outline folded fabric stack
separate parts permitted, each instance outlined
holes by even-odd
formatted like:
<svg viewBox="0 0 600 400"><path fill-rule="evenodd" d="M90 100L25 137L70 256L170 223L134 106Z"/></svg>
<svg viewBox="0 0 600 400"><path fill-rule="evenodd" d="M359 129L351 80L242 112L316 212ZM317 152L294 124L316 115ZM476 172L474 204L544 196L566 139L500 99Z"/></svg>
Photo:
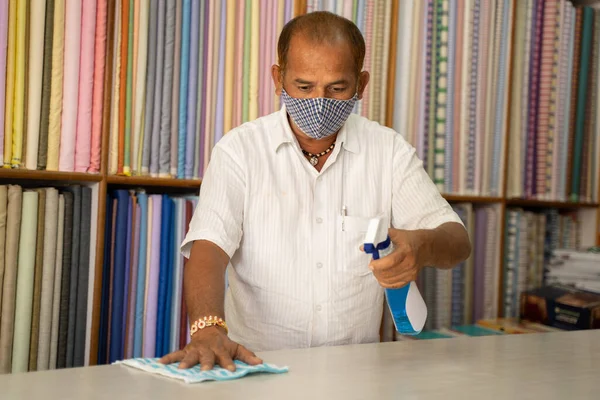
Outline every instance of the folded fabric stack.
<svg viewBox="0 0 600 400"><path fill-rule="evenodd" d="M182 290L184 260L179 250L198 198L151 194L117 189L109 194L107 204L107 217L105 235L105 250L103 271L98 359L99 364L110 363L127 358L159 357L183 347L189 340L188 320Z"/></svg>
<svg viewBox="0 0 600 400"><path fill-rule="evenodd" d="M96 215L92 215L93 204L92 188L82 187L25 189L16 185L1 185L0 190L0 302L0 373L35 371L77 366L83 366L86 361L90 339L88 283L90 267L95 257L95 249Z"/></svg>

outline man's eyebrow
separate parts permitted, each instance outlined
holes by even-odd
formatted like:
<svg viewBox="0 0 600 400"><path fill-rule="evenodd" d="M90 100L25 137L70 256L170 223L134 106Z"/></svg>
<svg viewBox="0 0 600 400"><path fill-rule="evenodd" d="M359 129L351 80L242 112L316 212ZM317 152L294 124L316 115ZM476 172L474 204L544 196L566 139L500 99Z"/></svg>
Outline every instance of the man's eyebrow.
<svg viewBox="0 0 600 400"><path fill-rule="evenodd" d="M307 81L303 79L297 78L294 82L301 84L307 85L312 84L313 84L313 82Z"/></svg>
<svg viewBox="0 0 600 400"><path fill-rule="evenodd" d="M309 81L299 78L298 78L294 80L294 82L299 84L308 85L313 84L313 82ZM327 84L327 86L337 85L342 84L348 84L348 80L344 79L342 79Z"/></svg>

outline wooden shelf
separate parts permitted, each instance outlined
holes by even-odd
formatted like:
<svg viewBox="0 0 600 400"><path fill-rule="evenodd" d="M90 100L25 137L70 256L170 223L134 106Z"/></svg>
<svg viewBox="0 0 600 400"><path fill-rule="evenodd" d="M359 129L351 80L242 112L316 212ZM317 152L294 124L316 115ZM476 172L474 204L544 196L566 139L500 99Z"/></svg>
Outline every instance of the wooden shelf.
<svg viewBox="0 0 600 400"><path fill-rule="evenodd" d="M441 194L449 202L454 202L452 203L461 202L466 202L483 204L496 203L502 203L504 199L500 197L488 196L467 195L447 194Z"/></svg>
<svg viewBox="0 0 600 400"><path fill-rule="evenodd" d="M125 176L116 176L112 175L106 177L107 184L111 185L134 186L141 186L145 187L148 186L157 187L180 188L198 189L201 184L201 179L183 179L161 178L141 176L135 176L131 177Z"/></svg>
<svg viewBox="0 0 600 400"><path fill-rule="evenodd" d="M530 207L541 208L561 208L566 209L587 208L591 208L598 207L598 203L574 202L552 201L529 199L525 199L514 198L510 199L506 199L506 204L509 206Z"/></svg>
<svg viewBox="0 0 600 400"><path fill-rule="evenodd" d="M82 182L98 182L102 181L102 175L98 174L94 174L74 172L66 172L44 171L37 170L17 169L0 168L0 179L15 180L46 181L52 181L57 182L61 181Z"/></svg>

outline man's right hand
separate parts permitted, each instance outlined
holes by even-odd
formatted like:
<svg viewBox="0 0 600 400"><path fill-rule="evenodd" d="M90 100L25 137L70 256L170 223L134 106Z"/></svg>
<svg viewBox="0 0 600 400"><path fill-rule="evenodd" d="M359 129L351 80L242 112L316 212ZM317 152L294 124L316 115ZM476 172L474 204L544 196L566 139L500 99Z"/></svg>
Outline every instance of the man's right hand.
<svg viewBox="0 0 600 400"><path fill-rule="evenodd" d="M209 327L195 333L190 343L184 349L166 355L159 360L159 363L168 364L180 362L179 369L186 369L201 363L201 370L211 370L215 364L231 371L235 371L235 365L233 360L239 360L250 365L262 364L262 360L243 346L229 339L229 338L223 329L219 327Z"/></svg>

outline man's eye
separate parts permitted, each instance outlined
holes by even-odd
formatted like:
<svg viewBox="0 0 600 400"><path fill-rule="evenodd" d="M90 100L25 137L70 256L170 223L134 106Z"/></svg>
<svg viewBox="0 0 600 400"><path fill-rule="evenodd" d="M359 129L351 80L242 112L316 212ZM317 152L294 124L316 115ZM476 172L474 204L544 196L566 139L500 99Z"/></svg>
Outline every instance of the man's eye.
<svg viewBox="0 0 600 400"><path fill-rule="evenodd" d="M338 93L343 92L347 89L343 87L335 87L331 89L333 90L331 91Z"/></svg>
<svg viewBox="0 0 600 400"><path fill-rule="evenodd" d="M302 91L308 91L310 89L309 86L299 86L298 89Z"/></svg>

